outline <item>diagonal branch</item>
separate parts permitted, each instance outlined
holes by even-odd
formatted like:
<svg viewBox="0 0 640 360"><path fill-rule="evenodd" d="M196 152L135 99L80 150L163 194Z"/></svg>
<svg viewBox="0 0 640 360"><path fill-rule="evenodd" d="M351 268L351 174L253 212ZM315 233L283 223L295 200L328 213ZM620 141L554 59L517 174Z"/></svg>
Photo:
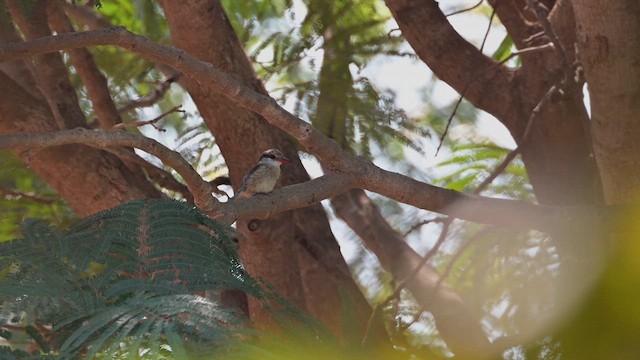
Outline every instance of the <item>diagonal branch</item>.
<svg viewBox="0 0 640 360"><path fill-rule="evenodd" d="M19 133L0 136L0 148L4 149L22 147L46 147L70 144L84 144L94 147L101 148L119 146L136 147L158 157L162 162L176 170L183 178L189 190L193 194L196 205L205 208L215 208L219 202L210 195L210 187L180 154L169 149L152 139L125 132L111 132L93 131L82 128L78 128L71 130L66 130L49 133L32 134L28 133Z"/></svg>
<svg viewBox="0 0 640 360"><path fill-rule="evenodd" d="M120 158L129 168L139 171L136 167L138 166L144 169L148 178L159 186L171 191L181 194L186 201L190 203L194 203L193 195L189 191L187 187L176 179L167 171L152 164L139 156L134 152L124 148L118 147L113 147L104 149Z"/></svg>
<svg viewBox="0 0 640 360"><path fill-rule="evenodd" d="M385 0L405 37L422 61L426 63L436 76L461 93L474 76L482 74L481 78L473 83L466 92L467 99L477 107L499 118L505 110L505 105L511 102L510 87L513 71L504 66L495 66L496 61L485 55L473 45L468 42L456 32L438 6L438 2L433 0ZM425 31L425 24L429 25Z"/></svg>
<svg viewBox="0 0 640 360"><path fill-rule="evenodd" d="M117 110L120 113L124 113L138 108L149 107L154 105L160 101L164 96L169 89L172 83L176 82L180 78L181 74L176 72L167 76L156 84L153 91L146 95L134 100L132 100L120 106Z"/></svg>
<svg viewBox="0 0 640 360"><path fill-rule="evenodd" d="M107 79L100 71L96 63L92 54L85 48L71 49L68 53L72 63L83 83L86 89L99 122L102 129L107 129L122 122L122 120L110 95ZM73 26L62 9L60 2L56 1L47 2L47 14L48 20L53 30L58 33L67 33L74 32Z"/></svg>
<svg viewBox="0 0 640 360"><path fill-rule="evenodd" d="M55 200L57 199L42 198L36 195L31 194L7 188L3 186L0 186L0 194L18 197L19 198L24 198L29 200L35 202L43 204L50 205L57 201Z"/></svg>
<svg viewBox="0 0 640 360"><path fill-rule="evenodd" d="M27 42L7 44L0 47L0 62L79 47L102 45L115 45L137 53L151 61L166 63L181 71L187 76L234 102L263 116L269 123L280 128L292 136L310 152L320 159L324 167L337 173L331 176L340 184L327 189L326 179L319 181L326 187L321 190L322 198L297 193L294 201L285 200L285 190L277 190L271 195L248 200L231 202L228 206L220 207L203 193L204 187L195 186L198 181L184 179L194 187L196 204L206 211L216 210L214 216L233 223L239 216L253 218L290 209L296 206L306 206L349 189L360 187L413 206L476 222L500 226L523 228L550 229L568 222L588 219L588 223L595 226L605 220L595 207L567 208L536 205L514 200L488 198L464 194L424 183L400 174L381 169L365 158L355 156L343 150L334 142L320 133L317 129L283 109L271 97L260 94L241 84L231 76L221 72L208 63L197 60L183 51L158 45L147 38L133 34L121 27L46 37ZM304 189L306 185L293 185L290 190ZM181 163L182 170L175 168L180 173L190 173L193 169L186 171Z"/></svg>
<svg viewBox="0 0 640 360"><path fill-rule="evenodd" d="M436 150L436 156L441 148L447 135L449 128L458 109L466 95L468 90L475 81L479 79L479 75L478 75L471 78L469 82L460 93L460 96L455 104L451 114L447 120L445 128L440 138L440 141ZM491 70L493 67L502 65L514 58L522 55L546 50L553 47L553 43L548 43L542 45L530 47L512 52L511 54L502 60L486 70L487 71ZM485 37L486 40L486 34Z"/></svg>
<svg viewBox="0 0 640 360"><path fill-rule="evenodd" d="M154 124L161 120L168 115L174 113L185 113L185 111L181 109L182 105L177 105L166 111L154 118L149 120L140 120L127 123L119 123L114 126L109 130L116 130L128 128L133 127L139 127L147 125L152 125L152 127L161 132L167 131L166 130L158 127Z"/></svg>
<svg viewBox="0 0 640 360"><path fill-rule="evenodd" d="M480 223L512 228L531 228L548 231L573 224L587 224L594 227L608 224L627 209L625 206L604 208L589 206L564 207L537 205L515 200L489 198L465 194L423 183L405 176L380 169L372 164L356 167L351 171L330 173L314 180L277 189L267 195L229 202L222 204L210 195L211 187L179 154L148 138L125 132L104 132L78 128L71 130L34 134L24 133L0 135L0 149L27 147L43 147L79 143L101 148L116 146L136 147L156 156L182 176L189 190L194 196L195 204L219 220L230 224L240 219L266 218L274 214L289 210L308 206L338 195L350 189L362 187L417 207Z"/></svg>
<svg viewBox="0 0 640 360"><path fill-rule="evenodd" d="M438 284L440 277L434 268L425 263L437 250L437 245L423 258L408 245L403 237L388 224L377 207L362 190L353 190L334 198L331 202L336 212L376 255L383 268L391 273L401 283L396 289L398 293L404 287L410 290L417 302L423 307L433 314L438 329L450 349L458 355L479 358L486 356L489 349L489 342L479 323L470 312L462 297L447 284ZM385 304L377 306L375 311L379 311ZM441 236L440 243L445 239Z"/></svg>
<svg viewBox="0 0 640 360"><path fill-rule="evenodd" d="M68 75L67 68L60 54L50 52L35 57L35 77L38 87L45 97L54 116L55 121L59 129L66 129L85 126L86 122L78 103L77 95ZM6 9L27 39L35 39L50 35L51 31L47 22L46 7L47 3L43 1L35 2L29 7L25 7L15 0L5 0Z"/></svg>

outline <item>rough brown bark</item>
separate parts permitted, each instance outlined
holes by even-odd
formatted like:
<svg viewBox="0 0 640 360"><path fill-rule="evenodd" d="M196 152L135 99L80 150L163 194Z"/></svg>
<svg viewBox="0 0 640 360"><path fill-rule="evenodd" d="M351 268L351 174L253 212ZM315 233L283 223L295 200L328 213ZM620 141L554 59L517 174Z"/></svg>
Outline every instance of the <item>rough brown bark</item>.
<svg viewBox="0 0 640 360"><path fill-rule="evenodd" d="M35 79L31 68L26 60L22 59L0 63L0 70L26 90L33 96L38 98L42 98L42 94L37 87ZM12 43L22 41L17 33L14 25L8 18L0 16L0 44L5 43Z"/></svg>
<svg viewBox="0 0 640 360"><path fill-rule="evenodd" d="M365 324L370 308L352 280L330 229L324 212L317 206L281 214L264 221L239 222L238 227L247 237L240 241L240 252L246 267L253 274L270 282L288 299L302 308L310 311L336 332L340 333L341 291L355 302L360 322ZM227 163L232 184L238 185L242 176L255 163L260 152L270 147L279 147L286 155L294 160L293 164L283 169L281 184L291 184L309 180L298 158L295 144L284 132L271 126L258 115L241 108L192 80L187 82L187 89L197 105L207 125L212 131ZM219 69L260 93L267 94L265 89L255 75L248 60L219 3L206 1L195 1L183 2L161 1L170 27L174 43L197 58L210 62ZM271 324L269 318L257 301L250 301L249 306L252 319L263 326ZM248 228L249 224L257 226L253 231Z"/></svg>
<svg viewBox="0 0 640 360"><path fill-rule="evenodd" d="M79 106L77 95L68 75L67 68L59 53L42 54L35 58L35 77L38 87L46 98L57 125L59 129L70 129L76 127L86 127L84 116ZM27 39L33 39L51 35L47 20L46 10L47 2L43 0L36 0L28 9L28 15L22 12L28 8L22 7L16 0L5 0L6 5L13 19Z"/></svg>
<svg viewBox="0 0 640 360"><path fill-rule="evenodd" d="M107 80L98 68L91 53L85 48L77 48L68 52L74 67L82 79L92 103L94 111L102 129L109 129L122 121L109 92ZM65 33L75 31L63 10L60 3L56 1L50 1L47 5L47 13L49 22L56 33Z"/></svg>
<svg viewBox="0 0 640 360"><path fill-rule="evenodd" d="M539 202L548 204L569 205L592 203L600 201L602 192L598 174L593 157L589 132L590 123L582 95L582 81L575 82L575 73L560 58L558 51L548 51L534 56L524 56L522 60L523 64L518 70L514 81L517 88L517 99L512 105L514 110L501 119L505 124L511 123L516 125L509 129L515 140L520 143L529 114L551 86L560 84L560 79L566 79L562 95L555 94L550 102L543 108L535 123L529 140L523 146L522 155L532 184ZM569 63L575 62L575 22L570 1L558 1L549 15L549 20Z"/></svg>
<svg viewBox="0 0 640 360"><path fill-rule="evenodd" d="M142 174L131 172L121 161L111 154L81 145L67 145L43 149L25 148L16 151L17 155L34 171L66 200L74 211L81 216L86 216L102 210L114 207L128 200L159 197L160 193L148 183ZM6 134L20 132L44 132L58 130L46 103L33 97L7 76L0 72L0 134ZM135 186L136 183L148 186Z"/></svg>
<svg viewBox="0 0 640 360"><path fill-rule="evenodd" d="M44 150L24 149L18 152L19 156L41 177L64 198L78 215L85 216L134 199L159 197L160 193L154 188L137 168L129 168L115 156L106 152L88 148L80 145L67 145ZM0 91L8 93L1 100L6 110L1 115L3 119L0 130L4 134L18 131L33 132L43 132L85 125L84 117L79 107L77 97L68 77L67 69L58 53L38 56L33 65L36 85L31 74L24 71L14 72L17 82L3 75L0 81L3 85ZM21 27L22 32L29 38L34 38L51 35L47 22L45 0L34 3L30 13L26 15L22 13L22 7L14 1L8 0L7 5L12 16ZM3 21L4 30L2 41L19 41L18 37L13 34L9 23ZM44 94L45 102L39 97Z"/></svg>

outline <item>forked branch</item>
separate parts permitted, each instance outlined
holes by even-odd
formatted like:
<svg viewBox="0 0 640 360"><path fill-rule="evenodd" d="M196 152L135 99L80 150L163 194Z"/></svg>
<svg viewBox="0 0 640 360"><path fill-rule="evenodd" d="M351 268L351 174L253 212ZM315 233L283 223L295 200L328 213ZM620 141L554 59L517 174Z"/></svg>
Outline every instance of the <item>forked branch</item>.
<svg viewBox="0 0 640 360"><path fill-rule="evenodd" d="M468 195L423 183L403 175L381 169L366 159L348 153L312 126L283 109L271 97L260 94L241 84L232 77L214 68L211 64L200 61L180 50L161 46L144 37L133 34L121 27L46 37L27 42L6 44L0 47L0 61L8 61L61 50L100 45L115 45L139 54L150 61L168 64L212 90L234 102L263 116L269 123L280 128L292 136L310 152L320 159L324 167L335 173L310 182L287 187L285 197L282 190L275 190L272 195L232 202L222 208L207 192L210 188L184 160L176 160L176 170L182 175L193 193L197 205L207 211L215 210L215 216L231 222L240 217L260 217L272 213L312 204L352 188L363 188L413 206L476 222L501 226L523 228L549 229L566 222L585 220L594 225L603 220L594 208L573 209L536 205L514 200L498 199ZM154 141L154 145L145 145L150 154L161 148ZM37 135L21 135L23 141ZM6 137L2 141L17 141ZM162 159L161 153L154 153ZM94 142L95 138L84 143ZM136 146L124 143L119 145ZM31 145L38 145L36 140ZM165 148L162 152L170 151Z"/></svg>

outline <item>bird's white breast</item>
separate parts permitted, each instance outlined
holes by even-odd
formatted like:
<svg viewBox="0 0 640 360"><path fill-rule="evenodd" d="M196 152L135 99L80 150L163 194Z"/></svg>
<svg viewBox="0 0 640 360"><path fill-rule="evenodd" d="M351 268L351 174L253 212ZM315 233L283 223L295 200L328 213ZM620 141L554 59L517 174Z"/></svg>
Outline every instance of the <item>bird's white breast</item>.
<svg viewBox="0 0 640 360"><path fill-rule="evenodd" d="M280 173L280 164L270 159L268 159L272 161L264 162L264 169L260 169L259 174L256 174L258 178L255 184L255 192L262 193L266 193L271 192L274 188L279 177Z"/></svg>

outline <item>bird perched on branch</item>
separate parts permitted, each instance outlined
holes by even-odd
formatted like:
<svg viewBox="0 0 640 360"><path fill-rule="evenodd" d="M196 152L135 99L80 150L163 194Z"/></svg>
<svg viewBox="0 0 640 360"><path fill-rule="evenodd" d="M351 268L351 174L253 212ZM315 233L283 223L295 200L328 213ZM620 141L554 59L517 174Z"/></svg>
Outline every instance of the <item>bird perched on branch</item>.
<svg viewBox="0 0 640 360"><path fill-rule="evenodd" d="M232 199L245 199L259 193L267 193L273 190L280 174L280 166L290 161L277 149L269 149L262 153L259 161L244 177L237 192Z"/></svg>

